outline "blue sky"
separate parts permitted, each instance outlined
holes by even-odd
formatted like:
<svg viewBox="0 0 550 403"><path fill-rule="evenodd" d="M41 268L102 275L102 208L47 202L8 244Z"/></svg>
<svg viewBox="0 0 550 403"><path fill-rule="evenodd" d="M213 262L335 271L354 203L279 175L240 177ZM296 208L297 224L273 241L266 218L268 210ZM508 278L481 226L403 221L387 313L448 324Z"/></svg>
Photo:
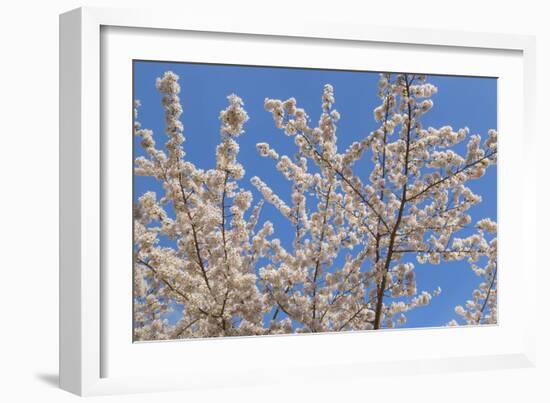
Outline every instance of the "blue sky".
<svg viewBox="0 0 550 403"><path fill-rule="evenodd" d="M153 130L158 147L165 143L163 109L160 102L161 97L155 87L155 80L169 69L179 75L182 89L180 96L184 111L182 117L184 128L186 158L205 170L215 166L215 149L220 140L218 115L227 105L226 95L234 93L242 98L250 118L245 127L245 134L239 138L240 149L239 160L248 171L239 185L253 192L255 202L262 197L248 182L256 174L284 199L289 200L290 185L275 168L273 160L260 157L255 146L257 142L267 142L281 154L293 155L296 149L292 137L288 137L275 127L271 114L264 110L263 103L265 97L283 99L295 96L299 107L305 108L314 126L319 118L321 97L324 84L329 83L334 86L336 102L334 106L341 114L337 132L339 150L343 151L353 142L363 138L378 127L373 118L373 109L381 103L376 94L378 72L373 72L243 66L135 61L133 75L134 98L140 100L139 120L143 127ZM434 107L422 120L425 127L450 125L455 129L468 125L471 134L478 133L484 138L489 129L497 129L497 79L430 75L427 80L440 89L433 97ZM408 313L406 327L440 326L455 318L454 307L471 298L471 292L479 283L479 278L471 271L467 261L450 263L444 262L437 266L415 263L418 290L432 291L440 285L443 294L433 299L429 306L416 309ZM496 221L497 169L493 166L482 179L468 183L473 191L482 196L483 202L470 210L473 222L486 216ZM274 223L277 237L281 239L283 245L290 246L293 233L287 221L272 206L265 204L260 221L270 220ZM152 178L134 177L134 200L150 189L162 195L162 187ZM365 159L355 171L364 178L368 178L370 162ZM138 139L134 139L134 156L143 155ZM462 152L463 146L455 150Z"/></svg>

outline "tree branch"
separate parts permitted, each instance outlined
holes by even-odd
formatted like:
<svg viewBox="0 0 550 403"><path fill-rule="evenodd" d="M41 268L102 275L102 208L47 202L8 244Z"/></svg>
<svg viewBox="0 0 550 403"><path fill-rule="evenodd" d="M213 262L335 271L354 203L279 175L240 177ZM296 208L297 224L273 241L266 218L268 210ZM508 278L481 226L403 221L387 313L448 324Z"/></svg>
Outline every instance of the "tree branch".
<svg viewBox="0 0 550 403"><path fill-rule="evenodd" d="M378 211L374 207L373 205L366 196L362 194L341 171L334 167L332 163L326 159L323 155L316 150L310 140L303 133L299 133L307 142L313 152L332 170L355 192L358 196L375 214L381 221L389 232L389 227L386 222Z"/></svg>
<svg viewBox="0 0 550 403"><path fill-rule="evenodd" d="M186 195L184 189L182 181L182 174L180 173L178 177L179 179L179 183L182 196L186 209L186 213L188 217L192 231L194 245L198 260L198 263L200 268L207 287L212 294L212 291L207 275L205 266L201 255L196 228L189 209L188 206L188 200Z"/></svg>
<svg viewBox="0 0 550 403"><path fill-rule="evenodd" d="M424 189L416 194L407 199L407 203L419 197L434 187L452 178L458 174L478 164L496 154L497 154L497 151L494 151L473 162L466 165L455 172L429 185Z"/></svg>
<svg viewBox="0 0 550 403"><path fill-rule="evenodd" d="M401 201L396 221L390 236L390 241L382 275L381 282L377 290L377 302L375 311L374 330L379 329L382 311L384 294L386 283L386 274L389 269L393 254L393 249L397 232L403 216L405 205L407 201L407 180L403 185ZM412 114L412 110L410 102L407 102L407 106L408 110L406 148L404 160L404 174L407 179L408 177L410 142L411 124L413 119ZM407 76L405 74L405 81L407 100L410 96L410 84L407 80Z"/></svg>
<svg viewBox="0 0 550 403"><path fill-rule="evenodd" d="M159 274L157 270L152 266L148 263L138 258L136 261L146 267L151 271L173 292L181 297L185 302L189 302L189 298L175 287L169 281ZM203 308L198 307L196 308L203 314L208 316L210 314L202 309Z"/></svg>
<svg viewBox="0 0 550 403"><path fill-rule="evenodd" d="M316 317L316 299L317 283L317 279L321 261L322 251L322 244L324 240L325 234L325 228L327 223L328 209L330 198L331 188L332 188L330 184L328 190L326 197L326 202L325 202L322 226L321 233L319 241L319 253L316 262L312 284L313 286L313 291L312 295L313 301L312 306L312 310L313 328Z"/></svg>
<svg viewBox="0 0 550 403"><path fill-rule="evenodd" d="M492 277L491 283L487 291L487 294L483 304L480 310L480 314L477 323L480 324L483 314L493 287L497 274L497 268L496 266Z"/></svg>

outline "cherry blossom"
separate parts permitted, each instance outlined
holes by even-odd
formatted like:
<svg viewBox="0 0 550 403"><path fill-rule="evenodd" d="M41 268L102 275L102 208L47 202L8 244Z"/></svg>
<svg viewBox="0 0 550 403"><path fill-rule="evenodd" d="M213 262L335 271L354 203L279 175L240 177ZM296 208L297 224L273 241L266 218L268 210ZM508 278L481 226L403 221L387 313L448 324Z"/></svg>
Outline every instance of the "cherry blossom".
<svg viewBox="0 0 550 403"><path fill-rule="evenodd" d="M264 107L285 140L294 142L296 149L293 155L282 155L258 133L258 155L269 159L289 185L289 200L273 191L260 172L245 179L245 168L238 162L239 136L246 135L244 127L249 118L242 99L233 93L227 97L228 107L220 112L220 142L216 149L216 167L204 171L185 158L179 77L170 71L156 81L165 113L165 150L158 150L154 133L138 124L139 105L136 101L134 131L146 155L135 159L135 175L150 176L162 183L164 194L144 193L134 207L134 331L137 341L198 337L307 333L388 328L407 325L407 312L436 303L444 288L426 289L417 283L416 268L427 263L444 267L446 262L460 261L480 277L480 284L448 324L489 324L497 322L497 224L486 217L473 225L470 211L483 201L467 184L484 176L497 162L497 132L491 129L485 136L470 133L469 128L425 127L422 117L436 107L431 97L439 91L424 75L380 73L377 91L380 102L373 112L377 128L340 151L338 144L338 122L344 118L337 109L336 89L327 83L320 94L320 117L314 123L295 97L284 100L265 98ZM274 206L293 228L293 245L285 248L272 222L261 220L264 202ZM168 322L165 317L177 306L183 311L176 323ZM357 161L370 159L370 172L357 169ZM250 186L258 191L261 199L254 202ZM171 240L175 246L169 247L163 239Z"/></svg>

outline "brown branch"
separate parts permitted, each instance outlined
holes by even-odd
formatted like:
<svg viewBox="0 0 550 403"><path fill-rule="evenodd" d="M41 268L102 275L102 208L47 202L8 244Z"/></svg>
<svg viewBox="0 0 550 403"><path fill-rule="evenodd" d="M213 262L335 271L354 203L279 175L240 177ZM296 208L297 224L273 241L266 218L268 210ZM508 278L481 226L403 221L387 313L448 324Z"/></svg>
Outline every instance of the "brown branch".
<svg viewBox="0 0 550 403"><path fill-rule="evenodd" d="M285 313L289 318L292 318L292 316L283 306L278 300L275 300L276 303L278 308L279 309Z"/></svg>
<svg viewBox="0 0 550 403"><path fill-rule="evenodd" d="M299 133L307 142L313 152L332 170L344 181L375 214L381 221L389 232L389 227L378 211L374 207L367 197L360 192L351 182L341 171L334 167L332 163L325 158L318 150L316 150L310 140L303 133Z"/></svg>
<svg viewBox="0 0 550 403"><path fill-rule="evenodd" d="M361 285L365 283L365 280L361 280L348 289L338 293L328 304L327 308L323 313L320 318L320 321L322 321L330 309L339 299L344 297L350 294L351 293ZM349 273L347 277L348 279L349 277ZM351 271L350 274L352 273Z"/></svg>
<svg viewBox="0 0 550 403"><path fill-rule="evenodd" d="M173 337L174 338L178 338L189 328L193 325L200 320L200 318L196 318L188 324L182 329L176 333Z"/></svg>
<svg viewBox="0 0 550 403"><path fill-rule="evenodd" d="M186 195L184 189L182 181L182 175L180 172L179 177L179 183L182 196L186 210L186 213L190 222L191 230L192 228L193 241L198 260L197 264L198 263L200 268L207 287L212 294L212 290L207 276L206 270L201 254L196 228L188 206L188 200Z"/></svg>
<svg viewBox="0 0 550 403"><path fill-rule="evenodd" d="M221 226L223 246L224 256L225 262L228 267L227 267L229 270L228 260L228 256L226 243L225 220L226 220L225 209L225 201L227 189L226 190L228 180L229 178L229 171L226 170L225 173L223 185L222 202L222 219Z"/></svg>
<svg viewBox="0 0 550 403"><path fill-rule="evenodd" d="M173 292L180 296L185 302L189 302L189 298L169 282L169 281L159 274L157 270L152 266L148 263L138 258L136 261L146 267L151 271ZM198 307L196 308L203 314L208 316L210 314L202 309L203 308Z"/></svg>
<svg viewBox="0 0 550 403"><path fill-rule="evenodd" d="M497 274L497 267L495 267L490 286L489 286L485 300L480 310L480 314L477 323L480 324L483 314L493 287Z"/></svg>
<svg viewBox="0 0 550 403"><path fill-rule="evenodd" d="M302 321L293 316L283 305L273 294L273 291L268 287L266 287L266 289L277 305L278 309L279 309L283 312L291 319L295 320L300 323L309 328L311 332L316 332L313 328Z"/></svg>
<svg viewBox="0 0 550 403"><path fill-rule="evenodd" d="M382 311L384 294L386 283L386 274L388 270L392 259L394 243L395 243L396 235L403 216L405 205L407 201L407 181L404 182L401 200L396 221L390 236L390 241L388 246L388 250L383 270L381 282L377 289L377 300L375 312L374 329L379 329ZM412 118L412 109L409 101L407 104L408 111L406 149L404 160L404 174L406 178L408 177L410 142L410 138ZM409 82L405 76L406 93L408 98L410 97Z"/></svg>
<svg viewBox="0 0 550 403"><path fill-rule="evenodd" d="M333 202L342 209L345 213L350 214L356 219L360 219L359 215L353 211L347 211L345 205L338 201ZM365 228L375 239L376 235L369 227L368 224L365 224ZM362 218L363 222L367 221L367 218ZM381 234L381 236L385 236L389 233L385 233Z"/></svg>
<svg viewBox="0 0 550 403"><path fill-rule="evenodd" d="M341 331L342 330L350 323L367 307L366 303L365 305L362 305L360 309L355 312L344 324L339 327L337 331Z"/></svg>
<svg viewBox="0 0 550 403"><path fill-rule="evenodd" d="M383 150L382 161L382 173L381 177L385 180L386 172L386 153L387 137L387 133L386 126L388 117L389 109L389 100L387 96L386 101L386 105L384 123L383 125L384 129L383 145L384 144ZM380 220L379 218L377 228L377 232L375 238L375 266L379 262L380 258L380 243L382 235L380 232ZM383 188L380 192L380 199L383 203L384 197L384 193Z"/></svg>
<svg viewBox="0 0 550 403"><path fill-rule="evenodd" d="M314 322L316 315L316 302L317 280L318 274L320 267L322 251L322 244L324 240L325 234L325 228L327 223L328 209L330 198L331 188L330 184L326 196L326 202L325 202L323 218L321 233L319 241L319 253L316 262L313 279L313 289L312 296L313 300L312 313L312 318Z"/></svg>
<svg viewBox="0 0 550 403"><path fill-rule="evenodd" d="M280 309L278 305L275 311L273 317L272 315L272 320L276 320L277 317L280 311ZM285 294L287 294L291 288L292 286L293 285L288 285L285 290L284 293Z"/></svg>
<svg viewBox="0 0 550 403"><path fill-rule="evenodd" d="M416 194L408 198L407 203L419 197L434 187L450 179L469 168L470 168L498 153L494 151L481 158L464 166L453 173L429 185L424 189Z"/></svg>
<svg viewBox="0 0 550 403"><path fill-rule="evenodd" d="M223 302L219 316L221 318L222 322L222 328L224 331L225 333L226 329L226 325L225 318L222 316L224 315L227 301L230 291L230 289L228 288L225 294Z"/></svg>
<svg viewBox="0 0 550 403"><path fill-rule="evenodd" d="M455 252L460 253L483 252L481 249L477 249L472 248L468 249L460 249L456 250L450 249L439 250L435 250L427 249L429 250L417 249L397 249L392 252L397 253L451 253Z"/></svg>

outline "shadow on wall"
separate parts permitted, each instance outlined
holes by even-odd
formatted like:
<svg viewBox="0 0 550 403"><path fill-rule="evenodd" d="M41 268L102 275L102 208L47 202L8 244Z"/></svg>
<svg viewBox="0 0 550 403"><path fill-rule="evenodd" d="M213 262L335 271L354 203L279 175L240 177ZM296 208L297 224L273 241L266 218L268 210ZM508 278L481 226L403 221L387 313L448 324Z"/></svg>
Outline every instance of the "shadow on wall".
<svg viewBox="0 0 550 403"><path fill-rule="evenodd" d="M39 373L35 374L35 377L40 380L44 383L50 386L55 387L59 387L59 375L56 373Z"/></svg>

